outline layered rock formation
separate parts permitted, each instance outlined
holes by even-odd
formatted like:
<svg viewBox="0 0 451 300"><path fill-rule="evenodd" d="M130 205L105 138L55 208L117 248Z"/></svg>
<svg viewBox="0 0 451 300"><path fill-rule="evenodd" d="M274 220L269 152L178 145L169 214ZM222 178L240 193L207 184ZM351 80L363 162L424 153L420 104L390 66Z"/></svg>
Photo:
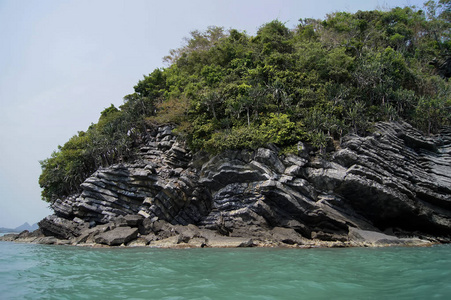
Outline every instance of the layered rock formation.
<svg viewBox="0 0 451 300"><path fill-rule="evenodd" d="M134 163L120 164L98 170L82 184L81 194L55 201L52 205L55 213L40 222L41 233L75 244L137 245L172 246L176 245L197 246L240 246L263 245L345 246L414 245L431 242L451 242L451 130L444 130L435 137L427 137L406 123L377 123L371 135L364 137L350 135L344 138L339 149L322 157L312 153L302 144L298 144L298 154L281 155L276 147L263 148L253 151L228 151L212 157L191 153L172 134L170 127L162 127L153 132Z"/></svg>

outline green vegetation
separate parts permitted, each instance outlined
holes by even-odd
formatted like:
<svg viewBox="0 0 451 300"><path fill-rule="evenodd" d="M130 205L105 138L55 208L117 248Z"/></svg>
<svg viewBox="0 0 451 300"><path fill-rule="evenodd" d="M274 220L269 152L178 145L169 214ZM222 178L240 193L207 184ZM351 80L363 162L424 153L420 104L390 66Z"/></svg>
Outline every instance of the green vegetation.
<svg viewBox="0 0 451 300"><path fill-rule="evenodd" d="M427 1L423 11L412 8L395 8L389 11L359 11L354 14L342 12L330 14L323 20L303 19L295 29L290 30L278 19L263 25L253 37L234 29L226 31L222 28L210 27L204 32L192 32L184 47L172 51L164 59L170 66L155 70L136 84L134 94L125 96L123 105L119 108L112 106L103 111L97 124L73 137L49 158L41 162L42 172L39 182L43 189L42 198L48 201L78 191L80 183L97 168L128 159L133 156L133 150L150 126L158 124L171 124L176 126L176 132L187 141L192 149L203 149L214 153L228 149L254 148L272 143L286 149L295 149L294 145L301 140L323 151L332 139L339 139L347 133L365 134L373 121L404 120L429 133L436 132L442 125L451 125L451 86L449 81L451 64L451 0Z"/></svg>

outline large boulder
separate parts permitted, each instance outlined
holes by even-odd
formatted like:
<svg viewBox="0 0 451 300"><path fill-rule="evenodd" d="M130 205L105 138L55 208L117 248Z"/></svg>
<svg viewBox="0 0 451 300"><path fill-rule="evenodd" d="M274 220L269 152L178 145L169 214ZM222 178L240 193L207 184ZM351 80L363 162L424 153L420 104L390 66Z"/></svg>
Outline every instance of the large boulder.
<svg viewBox="0 0 451 300"><path fill-rule="evenodd" d="M386 234L379 232L369 231L353 228L351 228L349 232L349 238L353 245L360 246L372 246L376 247L389 246L414 246L421 245L423 246L432 244L429 240L422 240L418 238L399 238L395 236Z"/></svg>
<svg viewBox="0 0 451 300"><path fill-rule="evenodd" d="M87 228L88 225L84 223L77 223L73 221L62 218L55 215L50 215L45 218L38 223L41 232L46 236L53 236L59 239L68 240L76 237L80 235L83 230Z"/></svg>
<svg viewBox="0 0 451 300"><path fill-rule="evenodd" d="M127 243L137 238L138 233L138 229L129 227L118 227L114 229L100 234L95 238L95 242L101 244L105 244L111 246L118 246Z"/></svg>

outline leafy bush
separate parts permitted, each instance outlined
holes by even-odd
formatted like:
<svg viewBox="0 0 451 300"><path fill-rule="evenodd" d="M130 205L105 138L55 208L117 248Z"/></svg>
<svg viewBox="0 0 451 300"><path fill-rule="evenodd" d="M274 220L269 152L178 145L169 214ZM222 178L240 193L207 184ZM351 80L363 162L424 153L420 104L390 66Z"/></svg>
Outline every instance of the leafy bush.
<svg viewBox="0 0 451 300"><path fill-rule="evenodd" d="M443 68L448 63L451 50L450 13L450 0L427 1L423 11L410 7L393 9L388 11L360 11L354 14L341 12L330 14L323 20L304 19L293 31L277 20L263 24L254 38L233 28L227 32L222 27L209 27L205 32L193 31L182 48L171 50L165 59L169 64L167 68L155 70L138 82L134 88L134 93L124 97L124 104L118 108L110 106L102 112L98 122L72 138L49 158L41 161L42 171L39 182L43 189L42 196L47 201L76 192L81 182L98 167L112 164L132 158L135 147L149 126L170 123L177 127L174 131L187 140L193 150L205 149L211 152L218 152L228 149L256 148L271 143L287 149L294 149L299 141L309 142L323 153L332 138L339 139L348 132L366 134L373 122L383 120L403 120L412 123L429 133L436 132L442 126L451 124L451 87Z"/></svg>

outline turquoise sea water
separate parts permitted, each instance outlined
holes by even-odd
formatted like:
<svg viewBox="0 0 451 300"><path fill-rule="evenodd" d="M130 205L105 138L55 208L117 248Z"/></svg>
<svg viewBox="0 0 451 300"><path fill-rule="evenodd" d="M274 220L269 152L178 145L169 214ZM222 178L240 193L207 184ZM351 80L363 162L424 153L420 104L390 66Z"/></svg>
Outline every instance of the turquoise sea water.
<svg viewBox="0 0 451 300"><path fill-rule="evenodd" d="M0 299L217 299L447 299L451 299L451 245L437 246L426 248L376 248L318 249L268 249L254 248L232 249L167 249L133 248L98 249L66 246L53 246L0 242Z"/></svg>

